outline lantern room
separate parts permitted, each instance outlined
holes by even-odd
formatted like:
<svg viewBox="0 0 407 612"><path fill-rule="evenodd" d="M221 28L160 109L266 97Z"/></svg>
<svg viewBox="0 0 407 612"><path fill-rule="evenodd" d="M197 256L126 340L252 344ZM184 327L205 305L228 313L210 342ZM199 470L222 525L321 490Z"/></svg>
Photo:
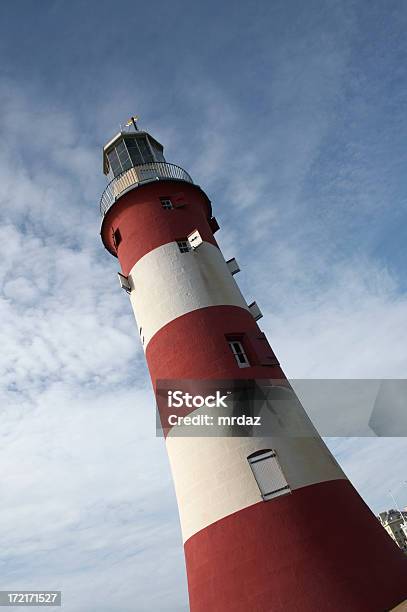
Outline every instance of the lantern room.
<svg viewBox="0 0 407 612"><path fill-rule="evenodd" d="M161 162L165 162L163 151L163 146L147 132L137 130L133 132L120 132L103 148L103 170L105 175L114 178L133 167L151 163Z"/></svg>

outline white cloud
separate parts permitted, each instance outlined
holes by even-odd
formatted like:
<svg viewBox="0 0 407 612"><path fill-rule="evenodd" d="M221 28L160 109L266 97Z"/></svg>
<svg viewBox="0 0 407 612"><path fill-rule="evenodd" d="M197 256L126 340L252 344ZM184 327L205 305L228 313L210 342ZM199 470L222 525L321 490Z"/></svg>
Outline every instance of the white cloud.
<svg viewBox="0 0 407 612"><path fill-rule="evenodd" d="M2 416L0 471L2 506L0 513L2 537L2 588L58 588L64 592L64 606L79 611L119 609L125 611L134 609L134 596L140 603L139 610L147 610L150 601L166 599L167 610L181 610L180 586L185 588L180 531L174 528L176 506L162 440L154 438L154 411L149 389L137 392L125 389L104 390L102 398L95 388L76 388L71 384L50 384L33 402L19 402L20 412L19 419L12 410ZM159 593L152 589L152 576L161 583Z"/></svg>
<svg viewBox="0 0 407 612"><path fill-rule="evenodd" d="M328 440L328 444L348 476L359 492L372 509L376 513L388 508L394 508L394 502L389 492L393 494L400 508L407 506L407 491L405 474L407 469L406 448L406 438L394 438L360 438L336 439Z"/></svg>

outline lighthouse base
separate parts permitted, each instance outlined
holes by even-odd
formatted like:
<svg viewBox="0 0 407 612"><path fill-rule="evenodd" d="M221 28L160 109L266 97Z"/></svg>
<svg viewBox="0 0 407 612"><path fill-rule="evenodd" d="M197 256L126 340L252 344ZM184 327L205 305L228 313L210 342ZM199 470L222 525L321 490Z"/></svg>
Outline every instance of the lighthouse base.
<svg viewBox="0 0 407 612"><path fill-rule="evenodd" d="M385 531L349 482L343 479L339 479L305 487L267 502L261 502L243 509L215 522L188 539L185 545L191 612L297 612L314 612L318 610L329 612L386 612L407 598L407 559Z"/></svg>

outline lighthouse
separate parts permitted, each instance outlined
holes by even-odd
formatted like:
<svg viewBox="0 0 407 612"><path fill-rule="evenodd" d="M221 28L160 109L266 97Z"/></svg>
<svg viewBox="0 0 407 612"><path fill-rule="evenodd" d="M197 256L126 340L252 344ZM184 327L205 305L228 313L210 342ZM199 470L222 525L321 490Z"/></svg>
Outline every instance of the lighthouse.
<svg viewBox="0 0 407 612"><path fill-rule="evenodd" d="M407 559L378 523L316 432L311 435L284 435L280 429L288 418L306 428L313 428L298 401L288 417L284 402L273 412L276 426L264 435L250 435L224 422L220 435L180 435L176 424L166 423L165 438L178 503L186 563L191 612L386 612L407 599ZM166 384L171 397L173 381L209 385L213 390L225 382L276 381L281 390L290 388L278 360L258 322L262 313L255 302L248 304L235 279L239 267L235 258L226 262L214 236L219 228L208 196L187 171L165 160L163 146L132 119L130 129L118 132L103 148L103 170L110 180L101 198L101 236L104 246L120 263L119 282L129 298L157 400ZM184 416L203 416L204 407L191 401L183 410Z"/></svg>

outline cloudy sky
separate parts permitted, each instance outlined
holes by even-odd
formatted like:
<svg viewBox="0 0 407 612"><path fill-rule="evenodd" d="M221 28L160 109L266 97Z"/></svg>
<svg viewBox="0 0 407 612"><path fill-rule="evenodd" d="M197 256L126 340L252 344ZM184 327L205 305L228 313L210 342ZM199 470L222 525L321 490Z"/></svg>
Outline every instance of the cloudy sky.
<svg viewBox="0 0 407 612"><path fill-rule="evenodd" d="M155 437L155 416L146 367L127 296L117 287L117 261L104 251L99 237L100 221L98 203L106 181L101 170L101 149L133 112L141 115L141 124L166 146L166 159L184 167L209 194L222 229L217 235L227 258L236 256L242 270L237 279L248 301L256 299L265 315L261 323L290 378L406 378L407 277L404 257L407 234L406 4L401 1L270 0L247 2L137 2L8 0L0 8L0 118L1 244L0 285L1 350L0 545L0 589L62 589L65 609L71 612L187 611L186 580L176 504L163 442ZM407 505L407 445L405 439L332 439L328 443L355 485L375 513L391 505L390 488L400 505Z"/></svg>

